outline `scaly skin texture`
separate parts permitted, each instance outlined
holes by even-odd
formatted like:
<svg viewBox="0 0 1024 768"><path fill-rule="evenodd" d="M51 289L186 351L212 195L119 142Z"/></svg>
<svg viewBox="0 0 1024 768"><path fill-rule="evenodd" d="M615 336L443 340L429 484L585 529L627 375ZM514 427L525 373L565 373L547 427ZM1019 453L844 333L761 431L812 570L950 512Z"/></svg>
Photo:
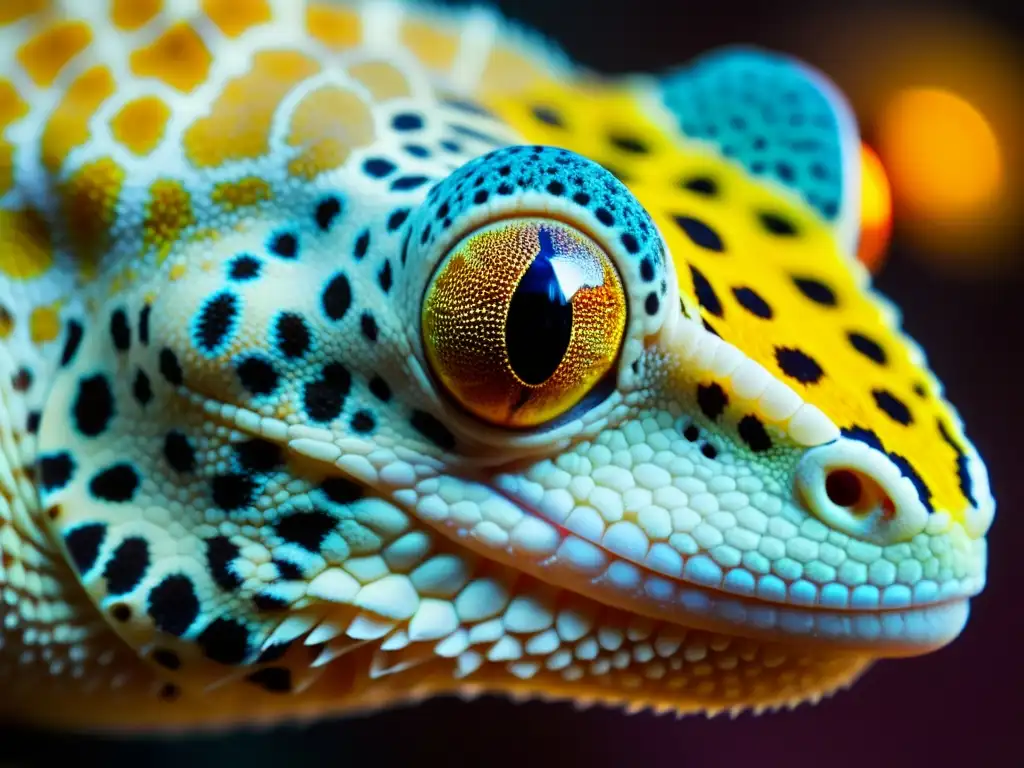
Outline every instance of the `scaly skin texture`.
<svg viewBox="0 0 1024 768"><path fill-rule="evenodd" d="M844 104L825 81L794 61L746 50L720 53L665 76L608 81L585 72L486 11L446 12L394 4L237 0L66 2L15 0L0 7L0 617L0 714L54 727L154 729L281 721L409 702L435 693L487 691L706 712L812 701L853 681L875 658L924 653L956 638L985 576L985 540L994 509L984 468L921 354L857 262L858 136ZM570 320L595 384L571 402L553 383L554 420L512 430L458 399L483 358L508 375L504 329L512 295L537 252L570 247L606 281L600 305L584 278ZM442 305L465 348L442 350L472 363L434 371L443 332L423 333L428 291L466 248L488 272ZM571 385L583 359L571 352L554 380Z"/></svg>

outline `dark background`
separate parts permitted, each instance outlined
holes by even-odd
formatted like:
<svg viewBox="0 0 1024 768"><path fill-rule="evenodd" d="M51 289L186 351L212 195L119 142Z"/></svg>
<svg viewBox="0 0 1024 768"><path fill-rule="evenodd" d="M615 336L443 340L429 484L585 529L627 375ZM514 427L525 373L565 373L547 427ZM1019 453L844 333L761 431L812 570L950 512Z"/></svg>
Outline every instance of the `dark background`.
<svg viewBox="0 0 1024 768"><path fill-rule="evenodd" d="M275 765L337 765L608 766L826 766L833 767L1024 765L1024 615L1019 570L1014 567L1024 543L1024 488L1019 467L1024 426L1021 355L1024 348L1024 261L1014 236L995 244L980 238L976 250L966 249L956 271L942 267L900 223L898 205L895 239L876 285L904 309L904 326L923 346L989 467L999 513L990 535L989 586L974 602L966 633L950 646L926 657L881 663L849 691L819 705L773 715L682 719L597 708L578 712L571 704L516 704L489 698L466 704L449 698L377 715L264 733L122 741L0 730L0 766L52 765L57 763L210 767L226 761L252 768ZM856 92L862 79L885 78L871 63L894 43L883 11L899 8L912 23L952 13L954 35L958 18L988 26L1002 44L1024 54L1024 3L995 0L936 3L775 0L769 2L628 0L610 3L581 0L505 0L498 4L510 15L543 30L584 63L607 72L661 70L717 45L746 41L803 57L835 78L844 90ZM1024 70L1007 73L1014 94L1024 93ZM1019 215L990 225L1016 231ZM938 51L955 68L964 52ZM1021 134L1000 137L1019 144L1007 150L1020 153ZM872 118L858 111L868 137ZM851 10L862 23L849 25Z"/></svg>

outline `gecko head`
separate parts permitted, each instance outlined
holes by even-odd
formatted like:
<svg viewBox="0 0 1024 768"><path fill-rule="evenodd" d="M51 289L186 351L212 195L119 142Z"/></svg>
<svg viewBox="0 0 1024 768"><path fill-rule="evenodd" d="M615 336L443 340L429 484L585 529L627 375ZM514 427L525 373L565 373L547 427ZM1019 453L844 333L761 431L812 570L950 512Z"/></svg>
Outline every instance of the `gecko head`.
<svg viewBox="0 0 1024 768"><path fill-rule="evenodd" d="M984 534L992 514L983 469L930 379L931 400L913 412L884 386L890 372L863 371L878 346L898 374L925 376L917 351L894 332L855 279L793 265L839 263L834 237L808 213L787 209L802 235L781 245L764 240L762 208L770 201L776 225L785 205L748 188L740 172L717 168L734 187L733 203L717 207L623 183L598 164L557 146L505 146L432 174L400 171L373 146L330 182L291 189L288 198L210 239L200 235L177 248L155 276L105 302L96 322L71 343L41 424L42 484L50 523L99 609L141 655L201 689L226 666L299 663L287 644L304 635L308 645L379 640L393 649L448 638L455 647L500 616L507 635L544 633L564 601L685 632L761 644L794 645L841 661L778 695L797 698L846 680L870 658L928 651L957 636L984 575ZM855 330L865 340L835 352L836 339Z"/></svg>

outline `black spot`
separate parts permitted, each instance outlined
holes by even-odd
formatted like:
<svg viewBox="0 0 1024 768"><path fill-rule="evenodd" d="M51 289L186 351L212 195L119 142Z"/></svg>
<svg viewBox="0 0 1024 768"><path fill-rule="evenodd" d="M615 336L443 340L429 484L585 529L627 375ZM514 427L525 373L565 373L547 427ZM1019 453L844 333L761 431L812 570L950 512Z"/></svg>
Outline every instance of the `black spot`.
<svg viewBox="0 0 1024 768"><path fill-rule="evenodd" d="M420 434L429 440L435 445L443 450L450 451L455 447L455 439L453 435L436 417L424 411L415 410L411 417L410 423Z"/></svg>
<svg viewBox="0 0 1024 768"><path fill-rule="evenodd" d="M721 252L725 250L725 246L719 235L705 223L696 218L680 215L676 215L674 219L676 223L696 245L710 251Z"/></svg>
<svg viewBox="0 0 1024 768"><path fill-rule="evenodd" d="M885 449L881 440L876 433L871 430L858 426L854 426L849 428L844 428L840 431L845 438L860 441L881 452L886 453Z"/></svg>
<svg viewBox="0 0 1024 768"><path fill-rule="evenodd" d="M383 266L378 275L378 280L381 288L385 294L389 293L393 284L392 266L389 260L385 260Z"/></svg>
<svg viewBox="0 0 1024 768"><path fill-rule="evenodd" d="M835 293L828 285L814 278L793 276L793 280L796 286L805 297L823 306L833 307L837 305L837 298Z"/></svg>
<svg viewBox="0 0 1024 768"><path fill-rule="evenodd" d="M648 294L645 300L645 310L648 315L654 315L658 312L660 305L660 301L656 293L652 292Z"/></svg>
<svg viewBox="0 0 1024 768"><path fill-rule="evenodd" d="M554 196L562 196L565 192L565 186L560 181L554 180L547 185L547 191Z"/></svg>
<svg viewBox="0 0 1024 768"><path fill-rule="evenodd" d="M289 603L277 596L266 592L262 592L253 596L252 601L257 610L263 612L270 612L281 611L287 608Z"/></svg>
<svg viewBox="0 0 1024 768"><path fill-rule="evenodd" d="M370 234L369 230L364 230L358 237L355 242L353 252L354 257L358 260L363 259L368 251L370 240Z"/></svg>
<svg viewBox="0 0 1024 768"><path fill-rule="evenodd" d="M913 385L913 392L919 397L923 399L927 397L927 391L925 386L922 382L918 382Z"/></svg>
<svg viewBox="0 0 1024 768"><path fill-rule="evenodd" d="M131 332L128 321L126 312L122 309L117 309L111 315L109 329L114 347L120 352L124 352L129 350L131 342Z"/></svg>
<svg viewBox="0 0 1024 768"><path fill-rule="evenodd" d="M648 146L639 138L632 136L617 134L612 134L609 138L610 143L619 150L633 154L645 154L649 152Z"/></svg>
<svg viewBox="0 0 1024 768"><path fill-rule="evenodd" d="M234 294L226 291L214 295L206 303L200 311L196 325L196 345L205 352L213 353L224 343L236 320L238 309L238 299Z"/></svg>
<svg viewBox="0 0 1024 768"><path fill-rule="evenodd" d="M147 541L140 537L131 537L125 539L115 550L105 566L103 573L108 594L117 596L127 594L136 588L142 580L150 565L150 555Z"/></svg>
<svg viewBox="0 0 1024 768"><path fill-rule="evenodd" d="M758 213L758 218L762 226L770 233L777 236L787 237L796 235L798 231L796 226L792 221L780 214L762 211Z"/></svg>
<svg viewBox="0 0 1024 768"><path fill-rule="evenodd" d="M256 481L248 475L239 473L228 473L214 476L211 483L212 498L215 504L220 508L226 511L235 511L247 507L252 503L256 490Z"/></svg>
<svg viewBox="0 0 1024 768"><path fill-rule="evenodd" d="M718 192L718 184L712 179L705 176L700 176L687 179L682 182L682 187L694 193L706 196L715 196Z"/></svg>
<svg viewBox="0 0 1024 768"><path fill-rule="evenodd" d="M107 377L102 374L97 374L80 380L78 391L73 408L74 422L81 433L88 437L96 437L106 430L114 414L114 400Z"/></svg>
<svg viewBox="0 0 1024 768"><path fill-rule="evenodd" d="M741 438L753 452L762 452L768 450L772 447L772 442L762 422L755 415L747 415L742 418L738 425L738 432Z"/></svg>
<svg viewBox="0 0 1024 768"><path fill-rule="evenodd" d="M171 671L177 671L181 666L181 659L175 652L168 649L162 649L158 648L152 652L151 657L155 663Z"/></svg>
<svg viewBox="0 0 1024 768"><path fill-rule="evenodd" d="M702 323L704 327L707 331L720 338L722 337L717 331L706 319L702 319Z"/></svg>
<svg viewBox="0 0 1024 768"><path fill-rule="evenodd" d="M610 212L610 211L603 207L599 207L595 212L596 217L598 218L599 222L606 226L613 226L615 222L614 218Z"/></svg>
<svg viewBox="0 0 1024 768"><path fill-rule="evenodd" d="M505 345L509 364L517 376L529 385L539 385L550 377L562 362L571 340L573 324L573 308L569 297L563 293L553 261L557 255L550 231L543 227L539 229L539 251L519 281L508 308L505 326Z"/></svg>
<svg viewBox="0 0 1024 768"><path fill-rule="evenodd" d="M401 177L392 182L391 187L392 191L408 191L416 189L420 187L428 181L428 177L420 175L409 176Z"/></svg>
<svg viewBox="0 0 1024 768"><path fill-rule="evenodd" d="M165 347L161 351L159 357L159 370L166 381L175 386L180 386L183 381L183 373L175 353L170 349Z"/></svg>
<svg viewBox="0 0 1024 768"><path fill-rule="evenodd" d="M655 276L655 269L652 260L649 258L645 258L641 260L640 271L641 277L644 282L651 282Z"/></svg>
<svg viewBox="0 0 1024 768"><path fill-rule="evenodd" d="M728 403L728 396L720 385L716 383L706 385L699 385L697 391L697 401L702 412L709 420L714 421L720 417Z"/></svg>
<svg viewBox="0 0 1024 768"><path fill-rule="evenodd" d="M408 217L409 213L409 209L397 209L391 213L387 221L387 227L389 231L394 231L401 227Z"/></svg>
<svg viewBox="0 0 1024 768"><path fill-rule="evenodd" d="M22 392L28 391L31 387L33 378L32 373L28 368L22 367L12 377L12 386L15 391Z"/></svg>
<svg viewBox="0 0 1024 768"><path fill-rule="evenodd" d="M423 120L421 116L413 113L403 113L395 116L392 121L392 126L395 130L402 131L406 131L417 130L423 127Z"/></svg>
<svg viewBox="0 0 1024 768"><path fill-rule="evenodd" d="M346 477L340 476L324 479L320 486L321 489L332 502L339 504L349 504L364 497L365 491L362 485Z"/></svg>
<svg viewBox="0 0 1024 768"><path fill-rule="evenodd" d="M700 436L700 429L693 424L689 424L682 431L683 436L690 442L696 442Z"/></svg>
<svg viewBox="0 0 1024 768"><path fill-rule="evenodd" d="M757 293L752 289L748 287L735 287L732 289L735 297L739 304L756 316L763 319L769 319L773 317L773 312L769 304Z"/></svg>
<svg viewBox="0 0 1024 768"><path fill-rule="evenodd" d="M810 356L798 349L783 347L776 347L776 360L780 368L787 376L796 380L803 384L815 384L822 378L824 372L820 365Z"/></svg>
<svg viewBox="0 0 1024 768"><path fill-rule="evenodd" d="M854 349L878 364L883 365L887 363L887 356L883 348L876 342L863 334L856 332L850 332L847 334L850 342Z"/></svg>
<svg viewBox="0 0 1024 768"><path fill-rule="evenodd" d="M589 205L590 201L590 197L587 193L583 192L578 192L573 195L572 199L575 203L581 206L585 206Z"/></svg>
<svg viewBox="0 0 1024 768"><path fill-rule="evenodd" d="M277 567L280 578L284 580L299 580L303 578L303 574L301 568L297 565L288 561L279 559L275 559L271 562Z"/></svg>
<svg viewBox="0 0 1024 768"><path fill-rule="evenodd" d="M161 700L169 702L177 700L179 698L181 691L179 687L171 683L165 683L159 690L158 695Z"/></svg>
<svg viewBox="0 0 1024 768"><path fill-rule="evenodd" d="M86 575L95 564L107 532L107 525L103 523L89 523L73 529L66 534L64 541L73 562L79 574Z"/></svg>
<svg viewBox="0 0 1024 768"><path fill-rule="evenodd" d="M230 263L229 270L229 277L234 280L239 281L249 280L258 277L262 266L261 262L252 255L244 254L238 256Z"/></svg>
<svg viewBox="0 0 1024 768"><path fill-rule="evenodd" d="M137 373L133 383L133 395L138 403L143 406L147 405L152 399L152 391L149 378L145 372L140 369Z"/></svg>
<svg viewBox="0 0 1024 768"><path fill-rule="evenodd" d="M49 492L65 487L69 483L75 468L75 464L69 452L62 452L53 455L43 456L39 462L39 469L40 483L43 490Z"/></svg>
<svg viewBox="0 0 1024 768"><path fill-rule="evenodd" d="M171 430L165 437L163 449L164 456L170 466L178 472L192 472L196 465L196 458L194 450L185 434L177 430Z"/></svg>
<svg viewBox="0 0 1024 768"><path fill-rule="evenodd" d="M240 467L249 472L258 473L267 473L275 470L283 465L283 460L281 446L261 438L251 438L233 446Z"/></svg>
<svg viewBox="0 0 1024 768"><path fill-rule="evenodd" d="M631 233L626 232L622 235L620 239L627 252L633 255L637 254L639 251L639 244L635 236Z"/></svg>
<svg viewBox="0 0 1024 768"><path fill-rule="evenodd" d="M62 352L61 361L61 366L66 367L72 362L80 346L84 332L83 326L77 320L69 320L67 328L67 335Z"/></svg>
<svg viewBox="0 0 1024 768"><path fill-rule="evenodd" d="M377 178L382 178L392 173L396 167L394 163L382 158L370 158L365 161L363 165L364 172L368 175Z"/></svg>
<svg viewBox="0 0 1024 768"><path fill-rule="evenodd" d="M361 332L368 341L376 342L378 335L378 326L371 312L367 311L361 316L360 323Z"/></svg>
<svg viewBox="0 0 1024 768"><path fill-rule="evenodd" d="M292 312L284 312L279 315L275 325L276 341L278 349L284 358L293 359L301 358L309 352L311 345L311 334L305 321L300 314Z"/></svg>
<svg viewBox="0 0 1024 768"><path fill-rule="evenodd" d="M328 231L336 218L341 212L342 208L340 199L334 196L325 199L318 204L315 210L314 217L318 227L323 231Z"/></svg>
<svg viewBox="0 0 1024 768"><path fill-rule="evenodd" d="M233 619L217 618L207 626L197 638L196 642L203 651L206 657L216 662L226 665L240 664L246 657L249 651L249 633L245 626Z"/></svg>
<svg viewBox="0 0 1024 768"><path fill-rule="evenodd" d="M132 617L132 611L131 607L123 603L114 603L110 609L110 613L115 620L122 623L129 621Z"/></svg>
<svg viewBox="0 0 1024 768"><path fill-rule="evenodd" d="M342 410L345 398L351 388L351 376L347 368L338 363L332 363L325 366L319 379L307 383L304 388L304 407L308 415L314 420L320 422L328 422L338 417Z"/></svg>
<svg viewBox="0 0 1024 768"><path fill-rule="evenodd" d="M295 234L290 232L282 232L273 236L269 245L269 250L273 253L283 258L292 259L296 257L298 250L298 240Z"/></svg>
<svg viewBox="0 0 1024 768"><path fill-rule="evenodd" d="M716 317L722 317L724 312L722 304L710 283L704 275L697 267L690 265L690 269L696 297L701 306Z"/></svg>
<svg viewBox="0 0 1024 768"><path fill-rule="evenodd" d="M96 498L115 503L125 503L132 499L140 483L140 479L138 474L131 464L123 462L113 465L95 475L91 480L89 486L90 493Z"/></svg>
<svg viewBox="0 0 1024 768"><path fill-rule="evenodd" d="M37 434L41 423L41 413L35 410L28 413L26 419L26 431L30 434Z"/></svg>
<svg viewBox="0 0 1024 768"><path fill-rule="evenodd" d="M242 581L232 568L232 562L240 556L240 549L226 536L219 535L206 540L206 555L209 570L216 584L222 589L229 592L236 590L242 585Z"/></svg>
<svg viewBox="0 0 1024 768"><path fill-rule="evenodd" d="M929 512L934 512L934 507L931 500L932 495L929 487L910 462L904 457L898 454L892 453L888 453L890 460L894 462L904 476L911 480L914 485L920 499L922 503Z"/></svg>
<svg viewBox="0 0 1024 768"><path fill-rule="evenodd" d="M888 390L882 389L874 389L872 393L877 406L892 419L898 423L905 426L909 425L913 420L912 415L907 405Z"/></svg>
<svg viewBox="0 0 1024 768"><path fill-rule="evenodd" d="M480 189L474 195L473 200L474 204L481 205L487 202L490 193L484 189ZM429 229L425 230L425 234L429 236ZM425 243L426 239L421 239L421 242Z"/></svg>
<svg viewBox="0 0 1024 768"><path fill-rule="evenodd" d="M502 182L497 188L497 194L505 196L511 195L514 190L513 186L506 182Z"/></svg>
<svg viewBox="0 0 1024 768"><path fill-rule="evenodd" d="M531 110L532 114L536 120L549 126L561 128L564 127L564 123L560 115L554 110L548 107L542 106L534 106Z"/></svg>
<svg viewBox="0 0 1024 768"><path fill-rule="evenodd" d="M240 382L245 389L253 395L259 396L271 394L275 391L279 383L279 376L271 363L261 358L255 357L249 357L240 362L236 367Z"/></svg>
<svg viewBox="0 0 1024 768"><path fill-rule="evenodd" d="M374 376L369 383L369 390L377 399L383 402L387 402L391 400L392 393L390 388L386 381L379 376Z"/></svg>
<svg viewBox="0 0 1024 768"><path fill-rule="evenodd" d="M144 345L148 345L150 340L150 322L152 310L152 305L148 303L143 305L140 311L139 316L138 330L140 343Z"/></svg>
<svg viewBox="0 0 1024 768"><path fill-rule="evenodd" d="M268 667L259 670L247 676L245 680L271 693L289 693L292 689L291 674L289 669L281 667Z"/></svg>
<svg viewBox="0 0 1024 768"><path fill-rule="evenodd" d="M368 410L359 410L353 416L351 422L351 426L354 431L358 433L365 434L373 431L376 425L373 415Z"/></svg>
<svg viewBox="0 0 1024 768"><path fill-rule="evenodd" d="M328 318L334 321L340 321L344 316L350 307L352 295L349 281L344 273L337 273L328 283L322 294L322 307Z"/></svg>
<svg viewBox="0 0 1024 768"><path fill-rule="evenodd" d="M200 605L194 586L190 578L182 574L173 574L165 577L149 594L147 611L158 630L180 637L189 629L199 615Z"/></svg>
<svg viewBox="0 0 1024 768"><path fill-rule="evenodd" d="M274 527L278 535L285 541L296 544L313 553L317 553L326 536L337 526L338 522L333 516L320 509L313 509L312 511L296 512L283 517L277 521Z"/></svg>
<svg viewBox="0 0 1024 768"><path fill-rule="evenodd" d="M968 459L960 444L956 441L941 419L936 419L941 438L955 451L959 485L964 496L972 506L977 507L977 502L973 494L973 484L968 469Z"/></svg>
<svg viewBox="0 0 1024 768"><path fill-rule="evenodd" d="M412 144L404 145L403 149L409 154L415 157L422 158L430 157L430 150L423 146Z"/></svg>
<svg viewBox="0 0 1024 768"><path fill-rule="evenodd" d="M710 459L715 459L717 456L717 450L712 444L708 443L701 444L701 453L706 457Z"/></svg>

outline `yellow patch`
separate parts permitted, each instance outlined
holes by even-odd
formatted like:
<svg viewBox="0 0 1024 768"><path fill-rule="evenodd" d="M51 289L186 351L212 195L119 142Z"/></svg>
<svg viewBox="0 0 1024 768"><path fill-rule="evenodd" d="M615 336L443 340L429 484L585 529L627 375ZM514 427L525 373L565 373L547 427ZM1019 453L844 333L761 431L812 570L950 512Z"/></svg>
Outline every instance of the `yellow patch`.
<svg viewBox="0 0 1024 768"><path fill-rule="evenodd" d="M270 21L272 17L270 6L267 0L203 0L202 10L225 35L232 38L238 37L250 28Z"/></svg>
<svg viewBox="0 0 1024 768"><path fill-rule="evenodd" d="M58 303L53 305L37 307L31 312L29 320L30 338L35 344L42 344L51 342L59 338L61 327Z"/></svg>
<svg viewBox="0 0 1024 768"><path fill-rule="evenodd" d="M435 24L417 19L410 19L403 24L400 34L401 43L416 56L424 66L432 69L443 70L451 67L459 48L459 37Z"/></svg>
<svg viewBox="0 0 1024 768"><path fill-rule="evenodd" d="M155 248L161 260L167 256L174 244L178 242L183 231L196 223L190 195L180 182L170 179L162 179L154 182L150 187L144 222L144 243L147 248Z"/></svg>
<svg viewBox="0 0 1024 768"><path fill-rule="evenodd" d="M85 143L90 138L89 121L103 103L115 91L115 83L109 69L104 66L96 66L85 72L70 85L62 100L58 103L46 125L41 142L42 160L46 168L55 173L73 149Z"/></svg>
<svg viewBox="0 0 1024 768"><path fill-rule="evenodd" d="M332 86L325 86L308 94L299 102L292 117L288 143L294 147L301 147L302 151L289 163L289 174L309 180L326 171L341 167L353 148L369 145L374 139L374 120L370 108L354 93Z"/></svg>
<svg viewBox="0 0 1024 768"><path fill-rule="evenodd" d="M259 177L246 177L237 181L217 183L211 194L211 201L217 205L228 211L234 211L241 207L253 205L270 200L272 195L270 185Z"/></svg>
<svg viewBox="0 0 1024 768"><path fill-rule="evenodd" d="M351 66L348 71L349 75L368 89L375 100L379 102L383 102L395 98L411 96L412 90L405 76L399 69L392 64L382 61L367 61Z"/></svg>
<svg viewBox="0 0 1024 768"><path fill-rule="evenodd" d="M42 88L50 86L65 65L91 42L92 32L85 22L75 21L63 21L55 24L24 44L18 49L16 57L31 79Z"/></svg>
<svg viewBox="0 0 1024 768"><path fill-rule="evenodd" d="M169 271L168 275L169 281L178 281L186 275L187 271L185 264L179 262L174 264Z"/></svg>
<svg viewBox="0 0 1024 768"><path fill-rule="evenodd" d="M115 139L136 155L144 156L156 149L164 135L165 129L171 113L170 107L161 99L155 96L144 96L126 103L110 123L112 133Z"/></svg>
<svg viewBox="0 0 1024 768"><path fill-rule="evenodd" d="M33 13L39 12L46 7L48 0L4 0L0 5L0 25L10 24L19 20Z"/></svg>
<svg viewBox="0 0 1024 768"><path fill-rule="evenodd" d="M93 278L109 241L109 231L115 219L118 201L125 177L125 170L109 157L104 157L91 162L78 169L69 179L60 186L59 192L65 225L79 261L80 273L87 279Z"/></svg>
<svg viewBox="0 0 1024 768"><path fill-rule="evenodd" d="M873 430L887 451L908 461L927 487L934 507L962 520L969 502L959 484L956 465L964 440L947 403L931 391L930 376L915 363L910 347L891 325L875 296L862 290L830 230L804 204L786 201L772 189L749 177L742 168L664 131L641 111L633 94L627 91L575 83L568 85L548 85L511 97L482 98L530 142L561 146L617 169L653 218L673 254L680 289L692 307L702 297L701 317L715 330L832 418L840 428ZM562 128L541 122L533 114L534 105L558 105ZM717 194L699 194L683 187L682 182L697 178L713 179ZM627 151L608 140L616 132L637 138L645 151Z"/></svg>
<svg viewBox="0 0 1024 768"><path fill-rule="evenodd" d="M28 106L11 83L0 78L0 197L13 187L13 171L14 149L13 144L2 138L4 130L7 126L24 116L28 111Z"/></svg>
<svg viewBox="0 0 1024 768"><path fill-rule="evenodd" d="M199 168L214 167L226 162L257 158L267 152L269 147L269 135L274 115L281 100L299 82L316 73L320 68L314 59L296 52L282 51L262 51L254 55L251 70L245 74L228 82L212 106L208 116L196 121L184 134L185 155Z"/></svg>
<svg viewBox="0 0 1024 768"><path fill-rule="evenodd" d="M0 273L14 280L31 280L47 272L53 264L53 254L48 229L45 221L37 211L30 209L14 211L0 209Z"/></svg>
<svg viewBox="0 0 1024 768"><path fill-rule="evenodd" d="M13 177L14 147L11 143L3 139L0 139L0 198L13 188L14 181Z"/></svg>
<svg viewBox="0 0 1024 768"><path fill-rule="evenodd" d="M480 88L483 93L507 93L529 88L537 88L543 83L550 80L550 73L540 65L537 59L513 48L496 47L490 52L481 77Z"/></svg>
<svg viewBox="0 0 1024 768"><path fill-rule="evenodd" d="M187 24L182 22L173 25L149 45L134 51L129 59L132 72L141 77L153 77L186 94L206 80L212 60L212 56L196 32Z"/></svg>
<svg viewBox="0 0 1024 768"><path fill-rule="evenodd" d="M110 15L112 22L120 29L127 31L133 31L143 26L155 17L160 11L162 4L162 0L113 0Z"/></svg>
<svg viewBox="0 0 1024 768"><path fill-rule="evenodd" d="M0 339L6 339L12 334L15 328L15 321L13 316L9 310L4 306L0 304Z"/></svg>
<svg viewBox="0 0 1024 768"><path fill-rule="evenodd" d="M339 8L323 3L311 3L306 9L306 23L309 34L315 39L333 49L352 48L359 44L361 37L361 21L357 12L350 9Z"/></svg>

